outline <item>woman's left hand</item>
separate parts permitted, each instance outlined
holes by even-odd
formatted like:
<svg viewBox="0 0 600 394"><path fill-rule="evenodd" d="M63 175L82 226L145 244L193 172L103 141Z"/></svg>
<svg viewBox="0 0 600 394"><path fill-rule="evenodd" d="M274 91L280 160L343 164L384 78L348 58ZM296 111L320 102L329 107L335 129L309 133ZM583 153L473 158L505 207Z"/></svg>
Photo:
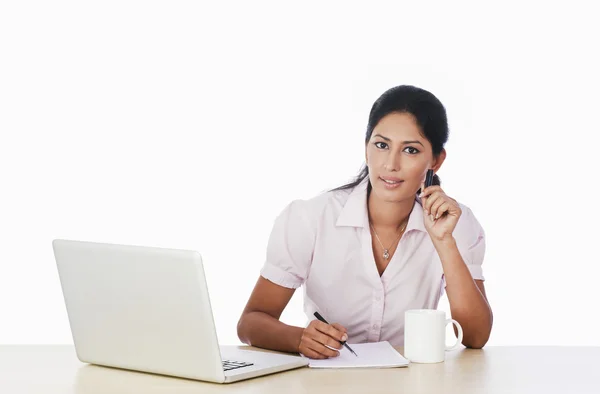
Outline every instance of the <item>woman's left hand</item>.
<svg viewBox="0 0 600 394"><path fill-rule="evenodd" d="M420 195L424 211L424 225L433 240L444 240L452 237L452 233L461 215L462 211L457 201L447 196L440 186L435 185L424 189L423 183L421 188L422 192Z"/></svg>

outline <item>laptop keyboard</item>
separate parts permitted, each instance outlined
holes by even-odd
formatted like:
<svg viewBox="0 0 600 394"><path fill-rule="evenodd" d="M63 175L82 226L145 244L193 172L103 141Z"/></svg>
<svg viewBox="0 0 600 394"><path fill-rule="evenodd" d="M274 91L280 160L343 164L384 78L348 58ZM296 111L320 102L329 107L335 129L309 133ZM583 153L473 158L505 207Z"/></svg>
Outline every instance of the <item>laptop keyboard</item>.
<svg viewBox="0 0 600 394"><path fill-rule="evenodd" d="M229 360L222 360L222 363L224 371L227 371L231 370L245 367L254 365L252 363L242 362L233 361Z"/></svg>

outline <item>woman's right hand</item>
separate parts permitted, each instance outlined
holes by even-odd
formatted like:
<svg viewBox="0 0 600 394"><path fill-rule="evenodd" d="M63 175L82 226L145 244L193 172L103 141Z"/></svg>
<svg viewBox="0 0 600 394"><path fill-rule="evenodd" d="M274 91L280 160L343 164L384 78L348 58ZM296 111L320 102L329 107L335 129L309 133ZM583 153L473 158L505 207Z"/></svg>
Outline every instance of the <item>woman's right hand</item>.
<svg viewBox="0 0 600 394"><path fill-rule="evenodd" d="M327 324L318 320L312 320L308 326L304 329L298 349L300 353L307 357L314 359L322 359L339 356L339 351L330 348L341 349L342 345L339 341L347 341L347 331L344 327L337 323Z"/></svg>

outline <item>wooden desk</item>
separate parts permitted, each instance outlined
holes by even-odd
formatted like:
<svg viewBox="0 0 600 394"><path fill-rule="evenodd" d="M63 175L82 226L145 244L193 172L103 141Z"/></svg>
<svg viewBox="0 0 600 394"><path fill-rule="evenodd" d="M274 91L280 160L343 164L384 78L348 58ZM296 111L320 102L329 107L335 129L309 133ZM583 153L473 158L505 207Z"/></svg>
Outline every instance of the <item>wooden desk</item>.
<svg viewBox="0 0 600 394"><path fill-rule="evenodd" d="M47 345L33 346L0 346L0 394L32 393L59 394L182 393L235 393L256 394L281 393L285 394L306 393L461 393L516 393L565 394L600 393L600 347L487 347L482 350L459 350L448 353L446 362L438 364L411 364L408 368L361 370L322 370L303 368L226 385L215 384L83 364L78 361L72 347Z"/></svg>

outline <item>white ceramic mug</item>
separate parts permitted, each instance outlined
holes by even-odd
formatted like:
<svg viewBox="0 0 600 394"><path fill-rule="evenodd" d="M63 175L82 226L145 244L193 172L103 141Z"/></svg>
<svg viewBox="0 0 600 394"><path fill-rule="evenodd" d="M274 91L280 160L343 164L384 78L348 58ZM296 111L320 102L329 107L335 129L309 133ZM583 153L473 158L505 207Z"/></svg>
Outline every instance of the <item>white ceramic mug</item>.
<svg viewBox="0 0 600 394"><path fill-rule="evenodd" d="M446 315L444 311L429 309L406 310L405 315L404 342L404 357L412 362L419 363L437 363L445 361L445 352L456 348L461 344L463 337L463 330L459 323L453 319L446 319ZM446 325L452 323L456 326L458 335L456 342L453 346L446 346Z"/></svg>

